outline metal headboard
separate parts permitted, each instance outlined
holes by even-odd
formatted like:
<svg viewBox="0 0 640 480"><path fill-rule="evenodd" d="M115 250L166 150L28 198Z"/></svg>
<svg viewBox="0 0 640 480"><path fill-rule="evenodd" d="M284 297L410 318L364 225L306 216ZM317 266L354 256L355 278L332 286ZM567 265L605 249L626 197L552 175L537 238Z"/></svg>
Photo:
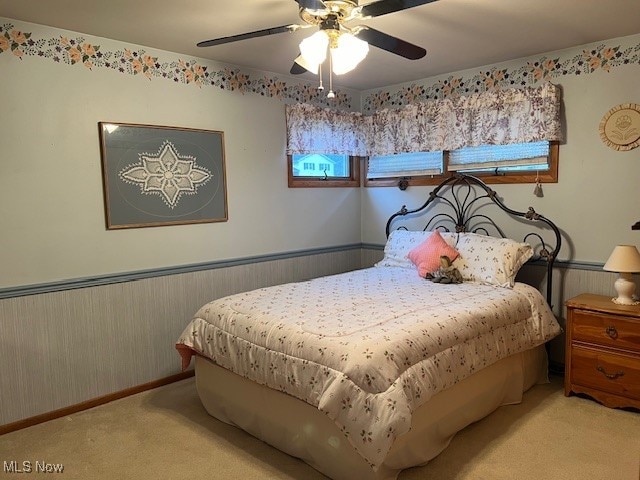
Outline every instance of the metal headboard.
<svg viewBox="0 0 640 480"><path fill-rule="evenodd" d="M405 205L396 213L389 218L386 227L386 234L388 238L392 228L402 217L428 216L432 208L440 205L442 211L435 213L428 218L423 230L433 230L438 229L448 231L482 233L489 235L495 232L502 237L506 237L501 228L487 215L479 211L488 205L487 199L512 217L522 218L538 226L541 232L545 226L551 229L555 238L553 248L547 244L541 234L537 232L530 232L524 236L523 241L528 242L533 236L539 243L540 248L535 258L546 262L547 271L546 300L551 306L552 288L552 274L554 262L561 246L561 235L559 230L553 222L537 212L531 207L525 212L521 212L508 208L494 191L478 178L470 175L456 173L442 182L430 193L428 198L422 206L414 210L407 209ZM398 225L392 229L409 229L403 225Z"/></svg>

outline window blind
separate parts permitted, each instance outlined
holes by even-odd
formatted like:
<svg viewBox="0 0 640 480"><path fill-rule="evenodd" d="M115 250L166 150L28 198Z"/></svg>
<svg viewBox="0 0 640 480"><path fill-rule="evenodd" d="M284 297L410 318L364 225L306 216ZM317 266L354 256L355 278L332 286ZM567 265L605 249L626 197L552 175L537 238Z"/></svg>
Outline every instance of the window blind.
<svg viewBox="0 0 640 480"><path fill-rule="evenodd" d="M539 166L541 170L548 168L550 145L548 141L502 145L485 145L474 147L469 147L450 151L447 171L492 169L503 167L514 167Z"/></svg>
<svg viewBox="0 0 640 480"><path fill-rule="evenodd" d="M367 179L431 175L440 175L443 171L443 152L413 152L390 155L378 156L372 156L369 158L367 175Z"/></svg>

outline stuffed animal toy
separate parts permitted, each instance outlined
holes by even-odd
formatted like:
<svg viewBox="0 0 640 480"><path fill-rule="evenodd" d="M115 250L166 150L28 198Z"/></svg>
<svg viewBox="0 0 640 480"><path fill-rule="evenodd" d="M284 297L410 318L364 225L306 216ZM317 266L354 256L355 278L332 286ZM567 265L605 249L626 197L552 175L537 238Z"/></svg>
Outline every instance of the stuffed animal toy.
<svg viewBox="0 0 640 480"><path fill-rule="evenodd" d="M457 268L453 267L451 260L448 256L440 256L440 267L435 272L426 274L425 278L435 283L450 284L458 284L463 282L462 275L461 275Z"/></svg>

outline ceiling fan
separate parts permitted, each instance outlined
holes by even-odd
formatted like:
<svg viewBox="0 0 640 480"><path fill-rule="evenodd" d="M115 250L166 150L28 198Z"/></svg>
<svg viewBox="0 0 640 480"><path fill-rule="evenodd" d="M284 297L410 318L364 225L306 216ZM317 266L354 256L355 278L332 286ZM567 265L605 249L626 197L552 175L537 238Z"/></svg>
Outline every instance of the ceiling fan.
<svg viewBox="0 0 640 480"><path fill-rule="evenodd" d="M321 74L321 66L325 59L328 45L330 52L329 61L333 63L329 71L339 74L352 70L366 55L370 45L411 60L420 59L426 55L425 49L367 26L359 25L350 27L346 24L355 20L363 20L430 3L437 0L379 0L363 5L359 5L359 0L295 0L299 7L299 14L304 24L300 25L296 24L279 26L200 42L196 46L207 47L253 38L288 32L294 32L303 28L318 27L318 32L300 43L301 54L294 62L290 74L299 74L309 71Z"/></svg>

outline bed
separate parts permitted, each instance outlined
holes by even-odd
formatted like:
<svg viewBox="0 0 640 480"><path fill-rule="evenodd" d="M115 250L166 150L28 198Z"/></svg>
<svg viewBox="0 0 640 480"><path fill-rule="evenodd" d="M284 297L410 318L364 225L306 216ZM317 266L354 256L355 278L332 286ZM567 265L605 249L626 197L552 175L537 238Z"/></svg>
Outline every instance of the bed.
<svg viewBox="0 0 640 480"><path fill-rule="evenodd" d="M402 469L424 464L446 448L455 433L503 405L521 401L523 393L533 385L547 380L546 343L561 332L550 307L552 267L562 239L555 224L530 208L526 213L512 210L479 178L457 173L433 189L422 206L411 211L404 206L387 221L384 257L376 266L347 273L241 293L209 302L201 307L175 344L186 368L195 356L196 386L204 406L212 416L233 425L302 460L333 479L394 479ZM532 259L547 265L547 298L533 287L514 280L522 265ZM493 208L535 229L519 241L508 238L485 210ZM450 281L429 281L435 269ZM452 283L448 274L455 270L463 283ZM422 217L426 219L419 229L408 228ZM441 263L443 255L454 262Z"/></svg>

